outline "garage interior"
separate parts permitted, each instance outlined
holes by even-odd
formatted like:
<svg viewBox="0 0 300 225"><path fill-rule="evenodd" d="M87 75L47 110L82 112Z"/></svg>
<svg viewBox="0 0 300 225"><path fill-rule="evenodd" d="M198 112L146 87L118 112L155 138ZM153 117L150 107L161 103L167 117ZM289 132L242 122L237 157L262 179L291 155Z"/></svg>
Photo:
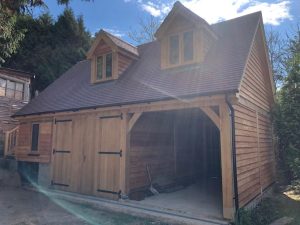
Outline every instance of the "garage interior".
<svg viewBox="0 0 300 225"><path fill-rule="evenodd" d="M195 217L204 216L214 218L222 218L222 192L220 146L220 134L219 130L209 118L199 109L186 109L162 112L151 112L143 113L132 129L130 137L129 190L129 198L140 205L158 208L164 210L170 210L175 213L182 213L186 215ZM217 108L213 110L218 114Z"/></svg>

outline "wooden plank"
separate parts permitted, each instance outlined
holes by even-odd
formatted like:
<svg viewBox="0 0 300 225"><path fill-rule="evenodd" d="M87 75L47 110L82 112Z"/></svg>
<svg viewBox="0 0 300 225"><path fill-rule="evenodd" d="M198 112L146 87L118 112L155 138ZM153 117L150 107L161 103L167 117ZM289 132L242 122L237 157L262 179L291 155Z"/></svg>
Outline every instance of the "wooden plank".
<svg viewBox="0 0 300 225"><path fill-rule="evenodd" d="M95 194L102 197L114 199L119 199L120 183L120 155L112 154L97 154L96 158L95 167ZM97 134L99 139L97 148L99 152L112 152L117 150L121 151L121 143L122 121L120 117L116 117L112 118L104 119L99 119L98 124ZM124 116L127 118L127 115ZM127 133L127 130L124 131Z"/></svg>
<svg viewBox="0 0 300 225"><path fill-rule="evenodd" d="M221 155L222 177L222 184L223 206L223 217L227 219L233 219L234 214L233 191L233 176L232 159L231 136L231 132L230 117L229 110L226 104L221 104L219 109L220 113L220 128L221 150Z"/></svg>
<svg viewBox="0 0 300 225"><path fill-rule="evenodd" d="M213 122L218 128L220 131L220 119L218 115L213 111L211 107L201 107L200 105L200 108Z"/></svg>
<svg viewBox="0 0 300 225"><path fill-rule="evenodd" d="M141 112L137 113L134 113L130 120L129 121L128 128L128 132L130 132L134 125L138 120L142 114Z"/></svg>
<svg viewBox="0 0 300 225"><path fill-rule="evenodd" d="M57 189L64 190L69 190L71 185L71 167L72 163L71 159L72 155L72 122L68 122L64 123L60 123L56 124L55 129L56 127L55 136L56 134L54 149L57 150L61 150L70 151L70 153L55 153L53 157L53 168L52 179L53 187Z"/></svg>
<svg viewBox="0 0 300 225"><path fill-rule="evenodd" d="M125 105L119 106L103 107L99 107L91 109L85 109L79 110L75 112L74 111L58 112L55 113L56 116L70 116L89 113L103 113L108 112L106 113L120 112L121 110L126 111L129 113L142 112L167 111L166 110L190 108L197 108L200 106L217 106L221 103L225 102L225 95L214 95L212 96L202 96L193 98L183 99L164 100L146 103L132 104ZM39 120L44 118L48 119L53 117L53 113L44 113L46 114L36 115L22 116L18 117L19 120L24 121L31 121L35 119L39 119Z"/></svg>
<svg viewBox="0 0 300 225"><path fill-rule="evenodd" d="M129 120L129 118L127 112L124 112L123 115L123 119L122 119L120 128L121 130L120 134L121 136L120 146L122 150L122 156L120 160L120 185L121 197L123 197L128 196L129 192L129 170L130 156L129 152L130 148L130 132L129 132L140 117L142 113L135 113L133 117Z"/></svg>

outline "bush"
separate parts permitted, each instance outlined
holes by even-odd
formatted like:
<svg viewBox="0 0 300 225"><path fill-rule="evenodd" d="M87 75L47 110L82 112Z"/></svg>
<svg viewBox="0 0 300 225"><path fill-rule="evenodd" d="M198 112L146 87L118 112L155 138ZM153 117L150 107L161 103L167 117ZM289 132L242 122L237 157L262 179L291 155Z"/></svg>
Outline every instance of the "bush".
<svg viewBox="0 0 300 225"><path fill-rule="evenodd" d="M256 207L250 210L241 209L239 213L240 217L240 221L235 224L237 225L265 225L269 224L280 217L280 213L278 209L280 203L269 198L265 198L267 199L262 200Z"/></svg>

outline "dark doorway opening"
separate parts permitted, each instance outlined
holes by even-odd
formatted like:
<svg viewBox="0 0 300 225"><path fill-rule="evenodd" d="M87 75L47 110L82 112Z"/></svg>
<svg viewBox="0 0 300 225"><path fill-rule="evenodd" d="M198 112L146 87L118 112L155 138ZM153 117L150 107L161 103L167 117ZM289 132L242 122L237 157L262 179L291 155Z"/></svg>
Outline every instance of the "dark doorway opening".
<svg viewBox="0 0 300 225"><path fill-rule="evenodd" d="M194 216L204 215L216 218L222 218L222 194L221 171L220 146L220 134L219 130L209 118L199 109L186 109L173 111L144 113L135 125L131 132L130 153L130 178L129 185L130 191L129 198L135 200L140 200L140 203L151 206L164 208ZM154 196L150 188L150 179L152 182L152 186L160 193Z"/></svg>

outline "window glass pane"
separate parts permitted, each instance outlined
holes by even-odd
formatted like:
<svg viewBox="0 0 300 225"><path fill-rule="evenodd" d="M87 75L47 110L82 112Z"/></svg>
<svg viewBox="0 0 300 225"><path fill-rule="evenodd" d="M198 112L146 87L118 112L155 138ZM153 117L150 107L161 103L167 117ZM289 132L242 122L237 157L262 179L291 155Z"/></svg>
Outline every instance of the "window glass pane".
<svg viewBox="0 0 300 225"><path fill-rule="evenodd" d="M18 100L22 100L23 98L23 92L17 91L15 91L15 99Z"/></svg>
<svg viewBox="0 0 300 225"><path fill-rule="evenodd" d="M0 96L5 96L5 88L1 87L0 88Z"/></svg>
<svg viewBox="0 0 300 225"><path fill-rule="evenodd" d="M169 55L169 60L170 64L178 64L179 62L179 36L177 35L173 35L175 36L171 36L169 42L170 40L169 48L170 46Z"/></svg>
<svg viewBox="0 0 300 225"><path fill-rule="evenodd" d="M14 97L15 87L15 82L7 80L7 87L6 96L11 98Z"/></svg>
<svg viewBox="0 0 300 225"><path fill-rule="evenodd" d="M5 96L6 81L5 79L0 78L0 96Z"/></svg>
<svg viewBox="0 0 300 225"><path fill-rule="evenodd" d="M38 146L39 130L39 124L33 124L32 127L32 142L30 143L32 143L31 147L32 145L31 149L32 151L36 151L38 150Z"/></svg>
<svg viewBox="0 0 300 225"><path fill-rule="evenodd" d="M4 87L5 89L6 85L6 80L1 78L0 79L0 87Z"/></svg>
<svg viewBox="0 0 300 225"><path fill-rule="evenodd" d="M108 78L112 77L112 53L110 53L106 55L106 77Z"/></svg>
<svg viewBox="0 0 300 225"><path fill-rule="evenodd" d="M23 92L24 86L24 84L20 83L16 83L16 90L22 92Z"/></svg>
<svg viewBox="0 0 300 225"><path fill-rule="evenodd" d="M100 56L98 57L97 58L97 80L101 80L103 77L103 58L104 57Z"/></svg>
<svg viewBox="0 0 300 225"><path fill-rule="evenodd" d="M183 39L184 51L184 61L188 61L193 60L193 32L191 31L189 32L185 32L184 35Z"/></svg>

